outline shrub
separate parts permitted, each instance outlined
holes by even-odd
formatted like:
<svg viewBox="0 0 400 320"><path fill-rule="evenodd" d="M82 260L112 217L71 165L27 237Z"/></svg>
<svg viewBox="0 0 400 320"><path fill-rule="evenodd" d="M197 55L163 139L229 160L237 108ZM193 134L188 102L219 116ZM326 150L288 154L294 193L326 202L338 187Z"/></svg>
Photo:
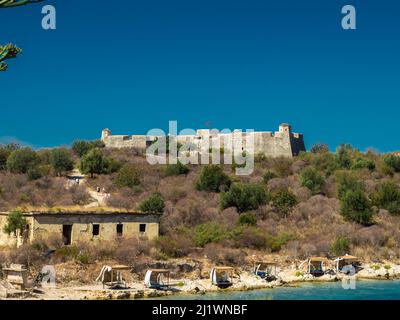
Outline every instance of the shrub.
<svg viewBox="0 0 400 320"><path fill-rule="evenodd" d="M180 200L185 198L186 197L188 193L185 187L172 187L170 188L165 188L165 190L163 190L163 196L165 200L173 202L175 204Z"/></svg>
<svg viewBox="0 0 400 320"><path fill-rule="evenodd" d="M100 149L92 149L85 155L83 157L80 164L80 169L82 173L86 174L90 174L91 178L93 178L95 174L101 174L108 173L106 174L112 173L119 170L121 166L119 162L111 158L106 157Z"/></svg>
<svg viewBox="0 0 400 320"><path fill-rule="evenodd" d="M252 213L246 213L241 215L240 214L238 221L238 225L243 226L255 226L257 223L257 217Z"/></svg>
<svg viewBox="0 0 400 320"><path fill-rule="evenodd" d="M177 164L170 164L166 166L165 171L166 176L175 176L187 174L189 172L189 168L178 161Z"/></svg>
<svg viewBox="0 0 400 320"><path fill-rule="evenodd" d="M242 267L245 262L245 258L246 254L242 250L227 248L219 244L208 244L204 249L204 253L213 263L218 264L237 265Z"/></svg>
<svg viewBox="0 0 400 320"><path fill-rule="evenodd" d="M203 168L199 178L196 184L196 189L203 191L219 192L225 189L229 189L231 182L230 178L223 172L223 168L218 165L208 165Z"/></svg>
<svg viewBox="0 0 400 320"><path fill-rule="evenodd" d="M108 198L107 199L107 205L113 207L117 208L132 209L134 205L134 203L131 197L116 193L118 194L113 194Z"/></svg>
<svg viewBox="0 0 400 320"><path fill-rule="evenodd" d="M267 244L267 240L265 234L265 232L259 228L252 226L243 228L235 235L234 239L237 247L257 249L261 249L265 248Z"/></svg>
<svg viewBox="0 0 400 320"><path fill-rule="evenodd" d="M156 245L159 250L168 257L173 258L178 258L183 257L189 254L193 246L193 242L190 236L184 233L181 233L168 236L163 236L159 237L156 241Z"/></svg>
<svg viewBox="0 0 400 320"><path fill-rule="evenodd" d="M296 271L295 274L296 277L300 277L304 276L304 273L300 271Z"/></svg>
<svg viewBox="0 0 400 320"><path fill-rule="evenodd" d="M138 261L139 256L144 255L149 253L150 249L149 242L145 239L137 237L133 237L131 238L126 238L118 239L114 255L115 259L120 263L131 265Z"/></svg>
<svg viewBox="0 0 400 320"><path fill-rule="evenodd" d="M244 212L257 209L260 205L264 205L268 202L268 198L267 194L265 190L262 186L255 184L250 184L234 183L228 192L221 194L220 201L221 208L224 209L231 207L236 207L239 212Z"/></svg>
<svg viewBox="0 0 400 320"><path fill-rule="evenodd" d="M300 176L300 182L303 187L307 187L313 194L317 194L321 192L321 189L324 183L324 179L322 175L315 169L311 167L309 167L301 171Z"/></svg>
<svg viewBox="0 0 400 320"><path fill-rule="evenodd" d="M329 148L327 144L321 143L316 143L318 144L314 144L311 148L310 151L315 154L320 153L324 153L329 152Z"/></svg>
<svg viewBox="0 0 400 320"><path fill-rule="evenodd" d="M370 202L365 193L361 190L352 190L347 192L341 201L341 213L347 220L352 221L358 223L362 225L371 225L372 221L373 213Z"/></svg>
<svg viewBox="0 0 400 320"><path fill-rule="evenodd" d="M377 264L373 265L372 264L371 268L376 271L379 270L380 270L381 266Z"/></svg>
<svg viewBox="0 0 400 320"><path fill-rule="evenodd" d="M69 191L71 194L71 198L73 203L77 205L83 205L87 204L90 199L90 195L86 188L83 186L73 185L69 190Z"/></svg>
<svg viewBox="0 0 400 320"><path fill-rule="evenodd" d="M7 160L7 167L10 172L18 174L23 174L27 173L30 169L34 168L39 165L40 160L35 151L30 148L22 148L24 149L19 149L11 153Z"/></svg>
<svg viewBox="0 0 400 320"><path fill-rule="evenodd" d="M6 147L0 147L0 171L6 170L7 168L7 160L11 153Z"/></svg>
<svg viewBox="0 0 400 320"><path fill-rule="evenodd" d="M364 186L363 185L357 178L353 173L346 171L340 171L336 176L337 192L337 196L340 200L344 198L345 194L349 191L353 191L358 190L362 191L364 190Z"/></svg>
<svg viewBox="0 0 400 320"><path fill-rule="evenodd" d="M347 144L340 145L336 152L336 162L338 163L339 167L344 169L348 169L351 167L352 163L352 154L353 150L352 146Z"/></svg>
<svg viewBox="0 0 400 320"><path fill-rule="evenodd" d="M35 268L41 268L43 265L44 261L44 257L42 256L40 251L36 249L32 246L28 244L25 244L20 247L12 250L9 255L9 261L13 263L23 264L24 265L28 268L34 267Z"/></svg>
<svg viewBox="0 0 400 320"><path fill-rule="evenodd" d="M55 254L58 258L60 258L64 261L71 259L75 259L78 257L79 253L79 248L75 245L71 245L73 246L64 246L56 249Z"/></svg>
<svg viewBox="0 0 400 320"><path fill-rule="evenodd" d="M394 155L388 155L383 158L383 163L394 170L396 172L400 172L400 156Z"/></svg>
<svg viewBox="0 0 400 320"><path fill-rule="evenodd" d="M132 189L140 184L140 174L136 167L137 166L135 166L131 164L125 164L119 171L114 181L117 186L120 187L125 187L132 188Z"/></svg>
<svg viewBox="0 0 400 320"><path fill-rule="evenodd" d="M390 270L392 268L391 265L384 265L384 269L386 270Z"/></svg>
<svg viewBox="0 0 400 320"><path fill-rule="evenodd" d="M194 243L196 246L203 247L207 244L211 243L215 243L219 242L227 237L226 230L220 225L216 223L212 222L207 222L209 223L201 224L199 225L194 228Z"/></svg>
<svg viewBox="0 0 400 320"><path fill-rule="evenodd" d="M288 158L284 157L280 157L278 158L274 158L272 162L274 171L278 174L279 177L286 177L290 175L292 173L291 168L292 164L292 160Z"/></svg>
<svg viewBox="0 0 400 320"><path fill-rule="evenodd" d="M363 158L357 158L353 163L351 167L352 170L365 169L367 169L371 171L375 170L376 166L374 161L369 159Z"/></svg>
<svg viewBox="0 0 400 320"><path fill-rule="evenodd" d="M334 171L338 169L338 164L337 164L335 155L331 153L325 152L327 153L319 153L314 155L311 161L311 162L316 169L325 172L327 176L331 175Z"/></svg>
<svg viewBox="0 0 400 320"><path fill-rule="evenodd" d="M29 168L27 172L28 179L31 180L37 180L43 177L44 173L39 166L34 166L36 167Z"/></svg>
<svg viewBox="0 0 400 320"><path fill-rule="evenodd" d="M287 190L282 190L273 195L272 200L272 204L273 206L282 216L287 217L289 214L297 204L298 202L296 197L291 191Z"/></svg>
<svg viewBox="0 0 400 320"><path fill-rule="evenodd" d="M19 230L21 235L23 231L24 231L27 224L27 220L23 217L23 213L19 211L13 211L12 213L11 211L7 217L6 224L3 229L4 232L9 235L13 233L16 234Z"/></svg>
<svg viewBox="0 0 400 320"><path fill-rule="evenodd" d="M156 193L140 203L139 208L142 212L149 213L162 213L164 210L165 204L163 199L161 195L157 193Z"/></svg>
<svg viewBox="0 0 400 320"><path fill-rule="evenodd" d="M120 170L122 166L122 164L118 161L112 158L108 157L104 157L104 169L103 173L106 174L111 174L116 172Z"/></svg>
<svg viewBox="0 0 400 320"><path fill-rule="evenodd" d="M82 264L87 264L91 263L92 259L91 255L89 253L85 252L80 254L79 254L77 258L77 262L78 261Z"/></svg>
<svg viewBox="0 0 400 320"><path fill-rule="evenodd" d="M290 235L286 233L283 233L277 236L268 236L267 239L267 244L269 248L270 248L272 252L278 252L281 250L282 246L289 242L291 240L293 240L291 236Z"/></svg>
<svg viewBox="0 0 400 320"><path fill-rule="evenodd" d="M348 238L343 236L339 236L341 237L336 238L334 242L332 243L331 247L331 251L334 255L338 256L342 256L350 252L350 246Z"/></svg>
<svg viewBox="0 0 400 320"><path fill-rule="evenodd" d="M269 184L267 183L272 179L276 178L278 176L273 172L271 171L267 171L263 176L263 181L265 184Z"/></svg>
<svg viewBox="0 0 400 320"><path fill-rule="evenodd" d="M376 192L372 196L373 204L380 208L383 208L387 210L392 214L400 214L400 189L395 183L390 181L387 181L378 186Z"/></svg>
<svg viewBox="0 0 400 320"><path fill-rule="evenodd" d="M65 172L72 170L74 165L70 152L67 149L61 148L57 149L53 149L50 153L50 155L49 162L53 169L56 175L60 175Z"/></svg>

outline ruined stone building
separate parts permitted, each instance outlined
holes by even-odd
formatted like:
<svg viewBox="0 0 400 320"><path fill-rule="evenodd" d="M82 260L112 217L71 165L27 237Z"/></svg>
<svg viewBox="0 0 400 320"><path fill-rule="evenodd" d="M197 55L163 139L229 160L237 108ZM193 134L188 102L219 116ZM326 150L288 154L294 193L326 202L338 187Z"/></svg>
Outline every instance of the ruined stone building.
<svg viewBox="0 0 400 320"><path fill-rule="evenodd" d="M22 235L9 235L4 233L3 229L7 222L7 217L9 213L0 213L0 246L7 245L21 244L23 242L30 242L36 239L44 239L50 235L54 235L62 237L65 245L73 244L79 241L114 240L118 237L132 238L138 236L143 236L149 239L157 238L159 234L159 223L161 214L153 214L130 212L83 212L61 213L33 212L24 213L23 215L27 222L26 228Z"/></svg>
<svg viewBox="0 0 400 320"><path fill-rule="evenodd" d="M251 134L254 142L254 155L263 154L270 157L280 157L278 156L292 157L297 155L302 151L306 151L304 142L303 135L299 133L293 133L290 125L286 124L280 124L278 132L244 132L237 130L230 133L224 133L217 130L211 130L207 129L197 130L196 134L192 135L178 135L176 138L177 142L183 144L191 144L195 150L204 150L203 146L207 140L207 145L215 145L224 146L224 142L229 140L234 143L240 141L241 148L240 152L247 150L246 142ZM110 129L103 129L101 139L104 142L106 147L113 148L134 148L145 151L147 147L156 141L159 137L155 136L137 135L112 135ZM217 140L217 144L212 144ZM226 146L223 148L226 150Z"/></svg>

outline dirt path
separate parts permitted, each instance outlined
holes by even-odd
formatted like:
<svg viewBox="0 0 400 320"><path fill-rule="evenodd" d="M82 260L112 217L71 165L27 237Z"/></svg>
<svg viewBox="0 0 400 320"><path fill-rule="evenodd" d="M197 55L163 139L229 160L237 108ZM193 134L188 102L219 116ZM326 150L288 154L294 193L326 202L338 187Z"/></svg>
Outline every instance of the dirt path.
<svg viewBox="0 0 400 320"><path fill-rule="evenodd" d="M74 185L78 184L81 186L85 187L88 193L89 193L91 197L94 201L84 206L86 208L98 207L102 207L107 205L107 198L109 198L110 194L106 193L101 190L100 191L94 190L88 186L86 176L79 171L78 169L74 169L67 177L67 183L66 188L70 188Z"/></svg>

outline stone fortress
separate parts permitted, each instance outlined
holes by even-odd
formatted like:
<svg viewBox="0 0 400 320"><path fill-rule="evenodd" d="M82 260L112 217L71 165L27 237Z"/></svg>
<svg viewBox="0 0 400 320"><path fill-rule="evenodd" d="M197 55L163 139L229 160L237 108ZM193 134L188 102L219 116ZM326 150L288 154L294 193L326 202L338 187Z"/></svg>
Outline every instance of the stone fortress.
<svg viewBox="0 0 400 320"><path fill-rule="evenodd" d="M239 140L242 146L241 151L247 150L246 145L249 135L254 135L250 138L254 138L254 155L262 154L268 157L277 157L281 156L288 157L292 157L296 156L302 151L306 151L303 135L299 133L293 133L290 124L280 124L279 131L275 132L266 131L264 132L243 132L238 130L228 133L221 132L217 130L203 129L197 130L196 134L190 135L180 135L176 136L177 142L185 145L190 144L194 146L197 150L201 150L204 141L208 140L211 146L218 145L226 149L224 141L230 140L234 142ZM149 146L157 140L158 136L136 135L112 135L110 129L103 129L101 139L107 148L135 148L144 151ZM218 140L219 144L212 144Z"/></svg>

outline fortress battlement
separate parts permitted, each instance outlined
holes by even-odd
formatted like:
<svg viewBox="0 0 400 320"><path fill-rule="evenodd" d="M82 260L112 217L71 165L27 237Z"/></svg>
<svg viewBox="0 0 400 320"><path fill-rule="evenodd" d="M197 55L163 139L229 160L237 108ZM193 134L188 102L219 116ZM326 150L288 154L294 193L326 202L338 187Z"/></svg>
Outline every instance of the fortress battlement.
<svg viewBox="0 0 400 320"><path fill-rule="evenodd" d="M246 141L249 135L253 135L254 141L254 154L263 154L269 157L277 157L282 156L291 157L296 156L302 151L306 151L304 142L303 135L299 133L293 133L290 124L281 124L278 131L274 132L269 131L247 132L243 132L240 130L235 130L230 133L221 132L215 129L198 129L194 135L178 135L176 138L179 143L190 143L197 147L201 150L203 141L208 140L212 146L212 141L219 140L220 146L224 146L224 141L231 139L234 141L239 138L244 146L243 150L246 150ZM101 139L107 148L135 148L141 150L145 150L160 137L143 135L112 135L110 129L103 129Z"/></svg>

